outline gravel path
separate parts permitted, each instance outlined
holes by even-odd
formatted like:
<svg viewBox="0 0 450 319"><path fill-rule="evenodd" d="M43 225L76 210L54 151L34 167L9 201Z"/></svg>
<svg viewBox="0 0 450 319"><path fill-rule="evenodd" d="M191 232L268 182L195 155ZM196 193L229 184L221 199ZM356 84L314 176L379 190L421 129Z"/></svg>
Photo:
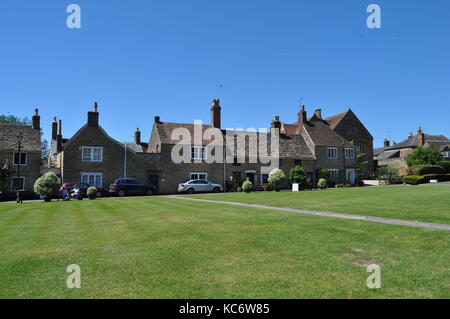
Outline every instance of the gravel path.
<svg viewBox="0 0 450 319"><path fill-rule="evenodd" d="M414 221L401 220L359 215L335 213L331 212L313 211L280 207L273 207L262 205L241 203L237 202L230 202L213 200L193 198L188 196L184 197L177 195L170 195L166 197L184 200L229 205L253 208L290 212L308 215L312 215L336 218L345 219L365 221L387 224L397 225L421 228L439 230L450 231L450 225L430 223Z"/></svg>

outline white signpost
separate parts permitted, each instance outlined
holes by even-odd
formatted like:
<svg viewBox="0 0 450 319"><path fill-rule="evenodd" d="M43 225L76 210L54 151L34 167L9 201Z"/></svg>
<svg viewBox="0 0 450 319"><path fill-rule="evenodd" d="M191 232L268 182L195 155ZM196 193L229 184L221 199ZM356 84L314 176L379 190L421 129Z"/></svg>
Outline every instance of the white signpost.
<svg viewBox="0 0 450 319"><path fill-rule="evenodd" d="M298 183L294 183L293 185L292 183L292 192L299 192L299 185Z"/></svg>

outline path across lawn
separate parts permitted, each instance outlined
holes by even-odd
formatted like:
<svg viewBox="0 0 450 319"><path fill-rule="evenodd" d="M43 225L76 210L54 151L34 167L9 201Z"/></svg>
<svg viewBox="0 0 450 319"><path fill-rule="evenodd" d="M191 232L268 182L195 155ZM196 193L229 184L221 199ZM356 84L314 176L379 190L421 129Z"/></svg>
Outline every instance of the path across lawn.
<svg viewBox="0 0 450 319"><path fill-rule="evenodd" d="M383 218L357 215L345 214L329 212L317 211L313 211L289 208L281 207L274 207L262 205L223 201L203 199L188 197L184 197L175 195L169 197L178 199L202 202L248 207L251 208L264 209L284 211L297 213L302 214L338 218L345 219L358 220L388 224L422 228L428 229L432 229L450 231L450 225L430 223L392 219Z"/></svg>

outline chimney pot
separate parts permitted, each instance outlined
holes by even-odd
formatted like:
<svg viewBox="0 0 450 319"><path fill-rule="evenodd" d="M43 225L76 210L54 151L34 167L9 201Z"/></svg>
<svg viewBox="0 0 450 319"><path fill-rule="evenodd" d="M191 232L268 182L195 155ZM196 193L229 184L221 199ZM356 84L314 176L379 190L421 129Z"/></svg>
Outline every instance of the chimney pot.
<svg viewBox="0 0 450 319"><path fill-rule="evenodd" d="M160 120L160 116L155 116L154 118L154 122L157 123L161 123Z"/></svg>
<svg viewBox="0 0 450 319"><path fill-rule="evenodd" d="M322 119L321 109L317 109L316 111L315 109L315 114L317 118Z"/></svg>
<svg viewBox="0 0 450 319"><path fill-rule="evenodd" d="M302 105L301 108L300 112L298 112L298 120L299 124L306 124L307 120L307 112L305 110L305 105Z"/></svg>
<svg viewBox="0 0 450 319"><path fill-rule="evenodd" d="M94 111L92 112L88 112L88 118L87 125L91 127L98 127L99 123L99 119L98 106L97 102L94 102Z"/></svg>
<svg viewBox="0 0 450 319"><path fill-rule="evenodd" d="M281 130L281 122L279 118L279 115L275 115L274 118L274 120L272 122L272 128L276 128L274 129L279 128L277 129Z"/></svg>
<svg viewBox="0 0 450 319"><path fill-rule="evenodd" d="M36 107L34 114L32 118L32 128L38 130L40 130L40 117L38 113L38 109Z"/></svg>
<svg viewBox="0 0 450 319"><path fill-rule="evenodd" d="M141 131L140 133L139 128L137 128L135 132L135 143L137 144L141 144Z"/></svg>
<svg viewBox="0 0 450 319"><path fill-rule="evenodd" d="M390 142L386 137L384 140L384 146L385 148L390 146Z"/></svg>
<svg viewBox="0 0 450 319"><path fill-rule="evenodd" d="M52 140L56 140L57 138L57 134L58 126L56 117L53 118L52 127Z"/></svg>
<svg viewBox="0 0 450 319"><path fill-rule="evenodd" d="M220 100L218 99L213 99L212 103L213 103L211 110L211 125L215 128L221 129L221 111Z"/></svg>
<svg viewBox="0 0 450 319"><path fill-rule="evenodd" d="M421 127L419 127L418 132L418 146L424 146L425 144L425 135L422 130Z"/></svg>

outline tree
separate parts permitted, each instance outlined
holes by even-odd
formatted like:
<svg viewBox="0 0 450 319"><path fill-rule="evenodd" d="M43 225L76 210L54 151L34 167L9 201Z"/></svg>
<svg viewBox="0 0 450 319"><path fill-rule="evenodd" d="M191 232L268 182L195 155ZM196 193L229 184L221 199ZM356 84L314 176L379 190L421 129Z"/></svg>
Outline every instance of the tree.
<svg viewBox="0 0 450 319"><path fill-rule="evenodd" d="M304 167L296 166L295 166L290 170L289 175L289 182L290 180L291 184L295 184L295 183L299 184L302 188L306 186L307 181L307 177L303 168Z"/></svg>
<svg viewBox="0 0 450 319"><path fill-rule="evenodd" d="M330 173L328 169L324 168L318 168L316 171L316 179L318 180L322 178L328 181L330 178Z"/></svg>
<svg viewBox="0 0 450 319"><path fill-rule="evenodd" d="M281 183L286 179L286 177L284 173L281 169L277 168L274 168L270 173L268 179L270 185L277 191L279 191Z"/></svg>
<svg viewBox="0 0 450 319"><path fill-rule="evenodd" d="M442 161L443 157L438 149L432 145L428 146L430 147L425 147L421 146L417 147L413 152L406 157L406 162L409 167L420 165L435 165Z"/></svg>
<svg viewBox="0 0 450 319"><path fill-rule="evenodd" d="M45 198L50 198L54 196L58 196L58 194L61 182L60 178L54 173L52 172L48 172L37 179L34 185L34 192L37 194L42 195L47 197Z"/></svg>
<svg viewBox="0 0 450 319"><path fill-rule="evenodd" d="M379 167L377 172L378 178L379 181L383 181L388 184L394 184L399 182L400 180L397 169L393 167L389 166L382 166L380 167Z"/></svg>
<svg viewBox="0 0 450 319"><path fill-rule="evenodd" d="M0 124L6 124L27 125L31 125L31 121L30 119L26 117L22 118L12 115L0 115ZM40 132L41 136L41 158L44 158L43 159L48 157L49 149L49 145L48 141L44 138L42 129Z"/></svg>

